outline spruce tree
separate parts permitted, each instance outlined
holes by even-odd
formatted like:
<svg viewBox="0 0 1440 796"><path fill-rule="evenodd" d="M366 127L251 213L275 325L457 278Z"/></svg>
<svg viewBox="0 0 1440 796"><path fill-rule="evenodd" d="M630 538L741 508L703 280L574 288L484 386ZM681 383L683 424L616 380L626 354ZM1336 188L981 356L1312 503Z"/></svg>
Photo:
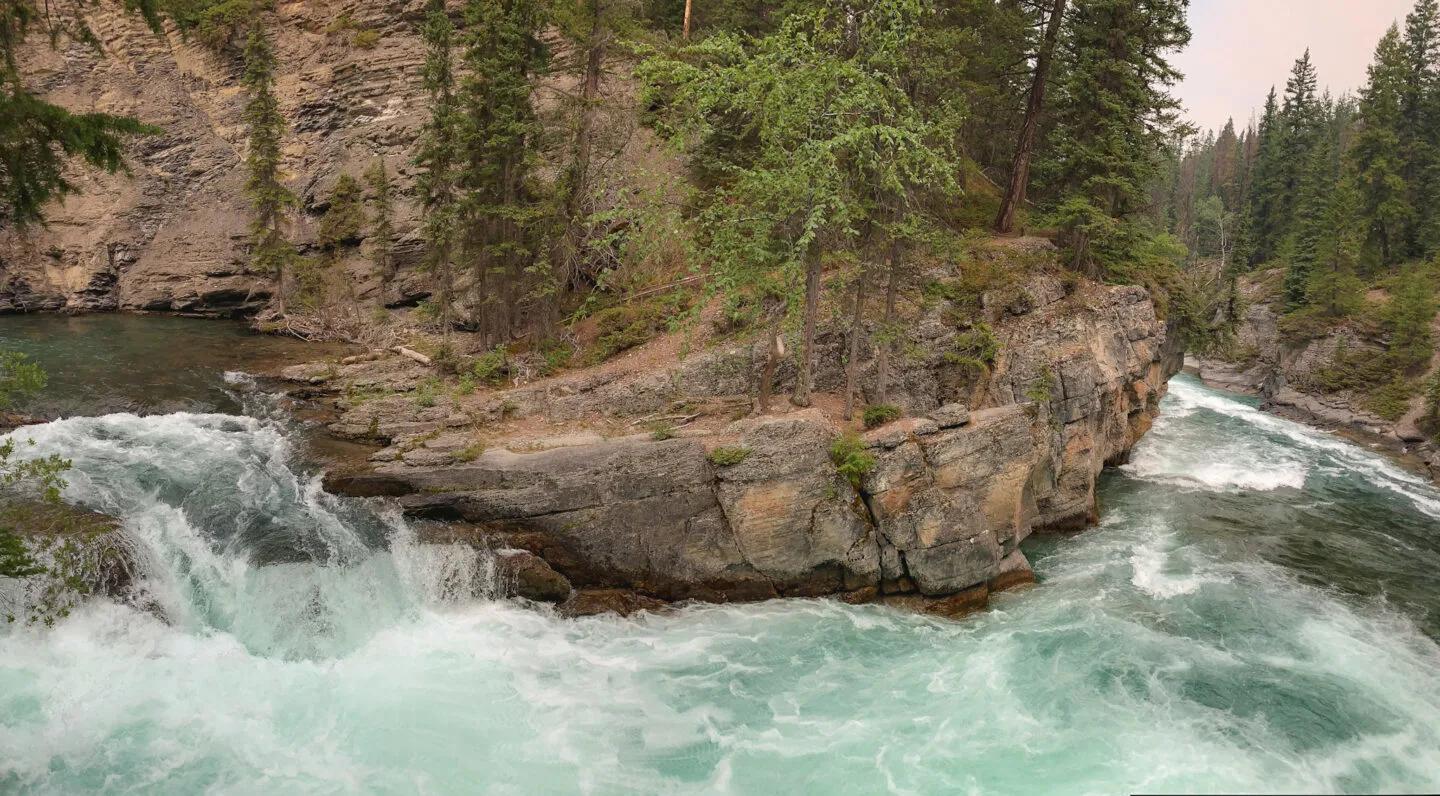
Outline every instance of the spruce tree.
<svg viewBox="0 0 1440 796"><path fill-rule="evenodd" d="M532 78L545 67L549 55L539 36L545 17L541 0L469 0L465 7L464 61L468 70L456 94L460 147L456 173L463 211L462 255L476 282L475 311L470 321L490 345L499 344L528 322L532 330L547 330L555 317L555 285L546 260L537 256L544 240L545 209L535 183L541 128L531 100Z"/></svg>
<svg viewBox="0 0 1440 796"><path fill-rule="evenodd" d="M1392 26L1378 45L1373 63L1369 69L1369 83L1362 92L1359 112L1363 124L1352 145L1350 157L1356 171L1361 215L1366 219L1367 241L1377 252L1376 259L1381 266L1389 266L1397 261L1403 250L1405 232L1414 222L1415 212L1408 200L1409 188L1404 177L1406 167L1401 143L1402 111L1406 92L1407 68L1406 52L1398 27Z"/></svg>
<svg viewBox="0 0 1440 796"><path fill-rule="evenodd" d="M295 203L294 195L281 184L281 143L286 127L274 90L277 64L272 47L258 19L252 26L244 53L245 70L242 83L250 96L243 117L248 126L248 149L245 163L246 175L245 192L250 197L255 216L251 224L251 267L258 272L273 277L275 286L275 296L281 316L286 313L285 295L287 271L295 256L294 249L283 233L287 209Z"/></svg>
<svg viewBox="0 0 1440 796"><path fill-rule="evenodd" d="M1066 101L1060 106L1055 136L1061 179L1069 197L1059 211L1073 239L1076 263L1098 274L1098 259L1090 248L1096 247L1112 265L1134 258L1136 238L1125 222L1146 201L1146 184L1158 171L1161 151L1176 137L1179 103L1168 91L1181 77L1165 58L1189 42L1185 0L1158 0L1137 5L1131 0L1078 0L1069 23L1065 48L1069 64L1061 88Z"/></svg>
<svg viewBox="0 0 1440 796"><path fill-rule="evenodd" d="M1284 132L1281 122L1276 90L1271 87L1256 134L1257 149L1251 187L1249 224L1252 264L1258 265L1269 262L1277 252L1281 226L1281 200L1284 176L1281 152Z"/></svg>
<svg viewBox="0 0 1440 796"><path fill-rule="evenodd" d="M1406 232L1403 257L1415 257L1440 247L1440 214L1433 209L1440 180L1440 121L1440 0L1419 0L1406 18L1403 48L1406 63L1399 109L1400 117L1397 129L1403 166L1402 175L1407 189L1406 200L1415 210L1415 216Z"/></svg>
<svg viewBox="0 0 1440 796"><path fill-rule="evenodd" d="M444 0L431 0L422 34L427 50L422 74L423 85L430 99L430 117L424 127L415 160L419 173L416 180L421 199L426 247L426 265L435 284L431 301L438 306L442 332L448 342L454 302L454 262L459 249L460 205L457 186L460 137L459 114L454 94L453 25L447 15Z"/></svg>
<svg viewBox="0 0 1440 796"><path fill-rule="evenodd" d="M393 248L394 229L393 224L393 203L391 182L383 159L377 157L363 174L368 192L367 200L372 209L369 216L371 256L384 281L388 281L394 277Z"/></svg>
<svg viewBox="0 0 1440 796"><path fill-rule="evenodd" d="M340 247L356 245L360 240L365 221L362 190L358 181L349 174L341 174L331 192L328 207L320 222L318 233L318 242L322 249L333 255Z"/></svg>

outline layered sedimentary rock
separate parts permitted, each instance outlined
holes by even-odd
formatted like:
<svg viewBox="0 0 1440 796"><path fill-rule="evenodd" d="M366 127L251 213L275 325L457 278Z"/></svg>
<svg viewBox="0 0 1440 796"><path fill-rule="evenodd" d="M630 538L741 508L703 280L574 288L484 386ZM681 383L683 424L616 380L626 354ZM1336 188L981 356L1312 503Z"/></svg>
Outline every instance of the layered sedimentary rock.
<svg viewBox="0 0 1440 796"><path fill-rule="evenodd" d="M586 374L543 382L476 401L396 416L380 401L357 405L334 425L339 431L406 441L381 454L373 468L332 476L330 487L353 494L394 496L411 515L464 522L472 539L503 549L522 549L536 555L580 590L622 590L657 599L741 600L837 594L856 600L889 600L943 613L959 613L983 603L985 592L1026 580L1030 571L1018 544L1034 531L1080 529L1096 518L1095 481L1105 464L1122 461L1156 415L1168 379L1180 366L1177 346L1142 288L1098 288L1067 298L1057 279L1038 277L1026 288L1023 307L987 302L1003 350L988 373L960 372L946 353L962 333L939 322L947 308L935 306L918 325L925 348L903 361L891 390L911 416L865 433L861 445L874 464L853 483L838 471L831 454L840 426L820 408L746 417L675 438L573 436L515 450L493 449L461 461L439 442L492 404L562 425L601 411L637 417L680 401L743 400L756 383L756 351L722 347L690 358L670 373L609 381ZM300 367L288 375L309 385L343 389L393 378L398 362L363 362L320 373ZM840 378L837 358L823 357L819 383Z"/></svg>
<svg viewBox="0 0 1440 796"><path fill-rule="evenodd" d="M79 168L71 179L81 191L46 210L47 224L22 235L10 230L0 234L0 311L67 310L160 310L219 314L256 311L269 300L270 281L247 269L250 211L244 191L245 131L239 57L212 52L174 31L158 36L118 3L86 8L88 21L100 40L102 53L71 41L54 50L37 34L19 56L28 85L44 97L73 111L130 115L162 129L161 134L137 139L126 154L127 173L111 175ZM300 204L290 236L303 250L312 244L330 190L342 172L358 177L376 159L385 161L396 186L396 247L401 273L384 297L378 272L362 252L342 263L359 297L400 300L425 288L409 271L418 248L409 161L427 110L419 74L424 55L417 29L424 3L365 1L351 4L288 3L277 6L271 29L280 66L276 93L291 128L284 141L284 170ZM373 49L355 48L351 39L354 26L380 34ZM335 25L347 13L348 26Z"/></svg>

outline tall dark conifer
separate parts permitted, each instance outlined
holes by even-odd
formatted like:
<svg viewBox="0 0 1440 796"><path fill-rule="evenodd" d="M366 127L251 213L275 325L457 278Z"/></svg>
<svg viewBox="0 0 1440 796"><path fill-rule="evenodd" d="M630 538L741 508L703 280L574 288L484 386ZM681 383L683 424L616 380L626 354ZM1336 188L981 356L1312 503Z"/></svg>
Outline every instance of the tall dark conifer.
<svg viewBox="0 0 1440 796"><path fill-rule="evenodd" d="M245 70L242 82L249 96L243 115L248 127L248 149L245 163L246 175L245 191L251 200L254 216L251 225L251 267L258 272L273 277L276 304L282 317L286 312L287 274L296 254L284 233L288 210L295 202L295 197L283 184L281 142L287 126L274 91L277 63L269 39L258 19L252 26L244 53Z"/></svg>

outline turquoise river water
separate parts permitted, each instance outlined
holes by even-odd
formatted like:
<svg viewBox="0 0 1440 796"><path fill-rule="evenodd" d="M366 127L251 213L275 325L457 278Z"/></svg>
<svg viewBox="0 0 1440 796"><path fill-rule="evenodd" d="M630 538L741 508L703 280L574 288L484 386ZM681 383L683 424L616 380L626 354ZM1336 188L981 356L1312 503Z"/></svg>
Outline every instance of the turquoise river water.
<svg viewBox="0 0 1440 796"><path fill-rule="evenodd" d="M959 623L825 601L689 607L660 615L563 621L541 611L475 596L487 567L468 549L418 546L392 509L323 494L290 425L241 392L214 405L249 406L249 412L80 415L21 430L28 456L60 451L75 461L67 499L120 516L136 541L157 613L96 600L54 626L0 628L0 793L824 793L1433 792L1440 789L1440 491L1373 452L1277 418L1182 376L1130 465L1104 476L1102 526L1077 536L1027 541L1040 586L998 598L992 611ZM224 388L217 371L194 383L199 394Z"/></svg>

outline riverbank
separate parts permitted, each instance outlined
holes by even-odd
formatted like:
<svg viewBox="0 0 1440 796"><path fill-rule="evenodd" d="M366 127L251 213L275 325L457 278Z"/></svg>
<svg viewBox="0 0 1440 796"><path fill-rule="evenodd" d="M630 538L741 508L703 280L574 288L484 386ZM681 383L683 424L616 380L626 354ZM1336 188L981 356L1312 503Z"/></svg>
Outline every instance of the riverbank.
<svg viewBox="0 0 1440 796"><path fill-rule="evenodd" d="M524 556L524 571L542 575L549 595L571 592L550 584L573 585L569 606L625 607L686 600L721 602L829 595L956 616L984 607L991 593L1032 580L1020 544L1034 531L1078 531L1098 521L1095 484L1104 467L1122 463L1153 421L1169 377L1179 369L1178 347L1143 289L1082 284L1072 295L1057 277L1040 274L1013 294L986 296L983 324L955 324L960 309L945 298L931 298L911 321L915 343L892 367L889 391L897 417L868 430L842 417L845 334L828 325L821 330L813 406L801 409L778 397L767 412L756 412L757 385L766 365L766 345L752 336L697 343L682 334L663 336L611 362L505 388L486 388L420 357L388 351L286 369L289 391L299 399L332 401L339 414L327 426L338 437L384 445L360 467L349 461L330 468L326 488L345 495L394 497L409 517L451 522L447 537ZM792 362L780 363L775 392L786 395L795 376ZM875 361L858 363L861 389L874 395Z"/></svg>

